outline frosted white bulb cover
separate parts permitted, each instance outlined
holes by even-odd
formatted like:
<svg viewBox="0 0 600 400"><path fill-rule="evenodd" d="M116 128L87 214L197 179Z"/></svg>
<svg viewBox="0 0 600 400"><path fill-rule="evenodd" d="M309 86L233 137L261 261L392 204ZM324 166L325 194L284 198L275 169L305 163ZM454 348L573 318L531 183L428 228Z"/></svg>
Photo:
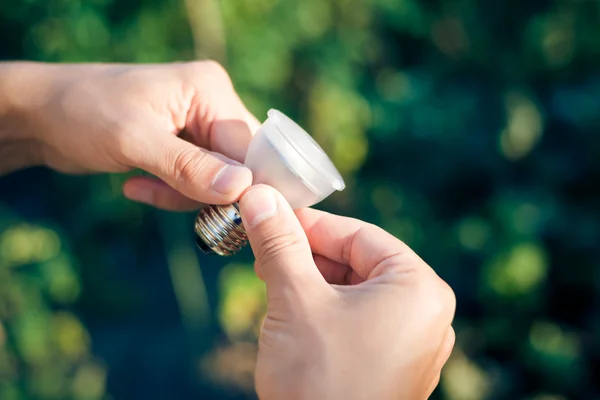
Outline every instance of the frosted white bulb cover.
<svg viewBox="0 0 600 400"><path fill-rule="evenodd" d="M279 111L273 109L268 111L268 117L252 139L245 160L245 165L253 171L253 184L266 184L278 189L294 209L311 206L321 201L337 190L343 190L345 186L343 179L327 155L306 131L289 118ZM197 215L194 227L199 248L205 253L226 256L233 255L246 244L247 238L237 204L230 205L212 205L201 210Z"/></svg>
<svg viewBox="0 0 600 400"><path fill-rule="evenodd" d="M272 109L268 111L268 118L256 133L250 144L245 160L245 165L253 171L253 184L267 184L277 189L286 199L294 209L311 206L321 201L337 190L341 191L345 188L345 184L340 174L324 151L306 131L280 111Z"/></svg>

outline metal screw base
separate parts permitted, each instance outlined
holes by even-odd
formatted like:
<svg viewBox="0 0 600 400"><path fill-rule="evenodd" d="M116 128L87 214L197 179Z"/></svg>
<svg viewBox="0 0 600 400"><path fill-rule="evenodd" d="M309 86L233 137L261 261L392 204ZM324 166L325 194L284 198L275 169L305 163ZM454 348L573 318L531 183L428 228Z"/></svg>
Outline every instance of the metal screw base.
<svg viewBox="0 0 600 400"><path fill-rule="evenodd" d="M197 236L197 246L206 254L217 254L223 256L231 256L238 252L247 242L247 238L237 204L230 205L211 205L201 210L196 217L195 226L195 232Z"/></svg>

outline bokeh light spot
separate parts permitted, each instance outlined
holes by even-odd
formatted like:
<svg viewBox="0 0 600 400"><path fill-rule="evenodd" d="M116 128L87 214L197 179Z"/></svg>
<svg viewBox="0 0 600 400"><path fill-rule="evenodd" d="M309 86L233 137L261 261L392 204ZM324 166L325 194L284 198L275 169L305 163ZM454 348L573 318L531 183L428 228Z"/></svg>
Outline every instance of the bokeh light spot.
<svg viewBox="0 0 600 400"><path fill-rule="evenodd" d="M449 400L480 400L485 399L490 392L492 387L492 382L486 371L471 360L462 352L460 348L456 347L451 357L444 368L441 379L441 386L444 393Z"/></svg>
<svg viewBox="0 0 600 400"><path fill-rule="evenodd" d="M543 126L543 119L540 111L531 98L520 92L512 92L507 94L505 98L507 115L507 125L500 135L500 146L503 154L509 159L518 159L527 155L539 141L541 137Z"/></svg>
<svg viewBox="0 0 600 400"><path fill-rule="evenodd" d="M24 224L20 224L12 227L3 232L0 238L0 258L7 262L12 266L26 264L34 262L42 262L50 259L56 256L60 250L60 240L57 234L52 230L32 225Z"/></svg>
<svg viewBox="0 0 600 400"><path fill-rule="evenodd" d="M502 296L512 297L530 293L539 287L546 278L548 268L545 253L539 245L532 243L521 243L511 249L508 253L500 255L493 260L488 268L487 283L494 292Z"/></svg>
<svg viewBox="0 0 600 400"><path fill-rule="evenodd" d="M266 309L266 301L264 284L256 275L251 265L239 264L228 264L221 272L219 278L219 283L221 290L221 299L219 307L219 319L223 328L231 340L239 339L245 337L252 336L255 332L255 328Z"/></svg>

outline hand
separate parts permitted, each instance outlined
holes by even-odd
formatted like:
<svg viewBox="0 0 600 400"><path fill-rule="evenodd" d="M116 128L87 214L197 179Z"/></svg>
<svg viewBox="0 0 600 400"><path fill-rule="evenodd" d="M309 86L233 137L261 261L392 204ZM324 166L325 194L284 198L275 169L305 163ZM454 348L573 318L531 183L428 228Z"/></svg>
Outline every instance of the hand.
<svg viewBox="0 0 600 400"><path fill-rule="evenodd" d="M137 167L160 178L136 177L125 183L124 192L129 198L169 209L191 209L199 207L197 202L216 204L232 203L252 183L251 171L237 162L243 161L252 133L259 125L239 99L225 70L213 61L161 65L126 65L104 64L59 65L18 63L3 69L13 88L11 100L21 114L19 129L28 138L35 138L44 164L65 173L104 172L123 172Z"/></svg>
<svg viewBox="0 0 600 400"><path fill-rule="evenodd" d="M447 360L454 344L454 332L451 325L455 308L455 298L451 290L432 269L404 244L384 231L370 224L309 209L299 211L296 217L283 197L270 187L259 185L249 189L240 200L241 213L256 259L256 273L267 283L268 309L261 333L256 371L256 388L260 399L426 399L437 385L441 369Z"/></svg>

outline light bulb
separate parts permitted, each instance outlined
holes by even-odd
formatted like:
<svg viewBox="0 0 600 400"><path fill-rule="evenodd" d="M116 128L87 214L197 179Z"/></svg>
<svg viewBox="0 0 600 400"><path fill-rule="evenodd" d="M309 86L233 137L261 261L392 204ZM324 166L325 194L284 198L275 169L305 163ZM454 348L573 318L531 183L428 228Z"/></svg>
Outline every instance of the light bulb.
<svg viewBox="0 0 600 400"><path fill-rule="evenodd" d="M286 199L294 209L308 207L321 201L337 190L342 191L346 186L340 174L322 149L306 131L281 112L271 109L267 119L256 133L249 146L244 164L253 172L253 184L267 184L278 190ZM229 205L212 205L203 209L198 213L195 223L195 230L198 245L203 252L229 256L234 254L246 244L247 239L237 203Z"/></svg>

